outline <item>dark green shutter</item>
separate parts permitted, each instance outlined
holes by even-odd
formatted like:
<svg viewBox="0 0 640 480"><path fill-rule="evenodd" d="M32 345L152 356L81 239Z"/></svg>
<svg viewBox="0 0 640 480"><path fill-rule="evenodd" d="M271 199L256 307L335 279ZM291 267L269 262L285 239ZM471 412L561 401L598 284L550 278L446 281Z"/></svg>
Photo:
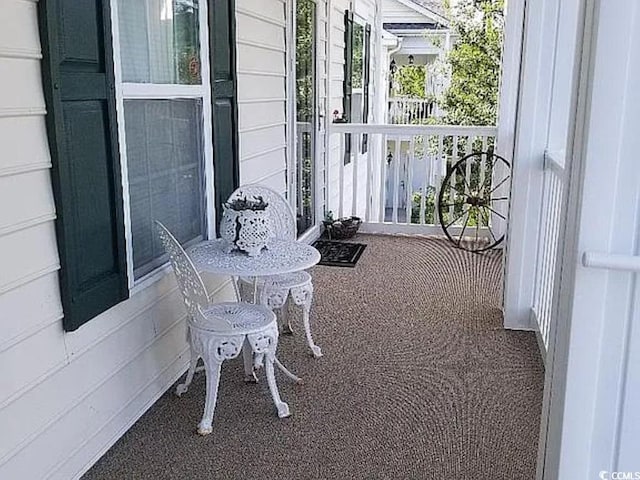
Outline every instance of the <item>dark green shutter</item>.
<svg viewBox="0 0 640 480"><path fill-rule="evenodd" d="M213 137L215 189L217 218L220 219L222 214L222 205L239 184L239 169L237 129L238 123L235 36L235 0L209 0L209 32L211 58ZM259 88L259 84L254 87Z"/></svg>
<svg viewBox="0 0 640 480"><path fill-rule="evenodd" d="M43 79L47 110L47 128L52 161L52 180L57 212L56 229L61 266L60 281L65 330L71 331L128 297L121 180L117 137L111 40L109 0L44 0L39 2L39 14L43 54Z"/></svg>
<svg viewBox="0 0 640 480"><path fill-rule="evenodd" d="M366 23L364 37L364 62L363 66L364 70L363 89L363 123L368 123L369 109L370 70L371 56L371 25ZM362 139L362 153L366 153L368 150L368 134L363 134Z"/></svg>
<svg viewBox="0 0 640 480"><path fill-rule="evenodd" d="M351 121L352 97L353 43L353 11L346 10L344 16L345 29L344 36L344 70L343 93L343 117L349 124ZM351 152L352 134L345 134L344 147L345 145L344 164L349 164L351 157Z"/></svg>

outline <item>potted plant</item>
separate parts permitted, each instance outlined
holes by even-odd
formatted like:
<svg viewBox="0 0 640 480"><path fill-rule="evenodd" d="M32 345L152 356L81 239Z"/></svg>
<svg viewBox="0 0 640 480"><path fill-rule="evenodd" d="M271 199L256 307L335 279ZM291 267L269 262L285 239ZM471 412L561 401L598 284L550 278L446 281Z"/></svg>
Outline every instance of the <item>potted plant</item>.
<svg viewBox="0 0 640 480"><path fill-rule="evenodd" d="M273 233L267 208L268 204L261 196L251 198L243 197L234 199L223 205L223 216L220 229L220 235L228 243L228 251L238 249L252 256L258 255L263 248L267 247L273 237Z"/></svg>
<svg viewBox="0 0 640 480"><path fill-rule="evenodd" d="M333 113L333 123L348 123L347 118L344 116L346 115L340 115L340 113L338 110L334 110Z"/></svg>
<svg viewBox="0 0 640 480"><path fill-rule="evenodd" d="M357 232L362 222L360 218L356 216L344 217L338 219L334 219L333 212L329 211L326 215L323 223L329 239L331 240L336 239L345 239L353 237Z"/></svg>

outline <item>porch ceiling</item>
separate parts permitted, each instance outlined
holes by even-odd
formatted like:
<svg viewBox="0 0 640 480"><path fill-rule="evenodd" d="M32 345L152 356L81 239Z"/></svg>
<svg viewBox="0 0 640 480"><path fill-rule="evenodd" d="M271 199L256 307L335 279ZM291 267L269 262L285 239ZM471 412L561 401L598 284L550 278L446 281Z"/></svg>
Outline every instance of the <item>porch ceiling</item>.
<svg viewBox="0 0 640 480"><path fill-rule="evenodd" d="M220 478L343 479L377 478L534 479L543 384L543 370L534 333L503 331L500 301L501 255L498 251L476 256L453 248L442 240L361 235L355 240L369 244L356 268L317 267L312 271L317 294L313 313L314 335L325 356L317 360L309 357L300 326L294 337L281 337L279 356L284 363L305 379L303 385L295 385L280 377L281 393L292 409L293 417L281 421L275 414L264 379L259 385L243 384L242 360L230 362L223 369L213 434L205 438L195 435L204 400L204 375L198 375L190 391L180 399L169 392L85 475L87 479L138 478Z"/></svg>

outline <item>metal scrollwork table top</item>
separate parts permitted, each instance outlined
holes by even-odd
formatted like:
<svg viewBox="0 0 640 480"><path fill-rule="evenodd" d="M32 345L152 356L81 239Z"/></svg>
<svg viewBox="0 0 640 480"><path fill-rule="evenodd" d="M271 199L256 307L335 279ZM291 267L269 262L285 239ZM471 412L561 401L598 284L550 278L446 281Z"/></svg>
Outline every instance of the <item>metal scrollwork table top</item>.
<svg viewBox="0 0 640 480"><path fill-rule="evenodd" d="M305 270L317 264L320 260L320 253L314 247L300 242L288 240L273 240L268 248L263 250L260 254L253 257L239 251L227 252L227 244L222 238L203 242L189 249L188 254L198 269L213 274L236 276L249 276L253 277L285 274Z"/></svg>

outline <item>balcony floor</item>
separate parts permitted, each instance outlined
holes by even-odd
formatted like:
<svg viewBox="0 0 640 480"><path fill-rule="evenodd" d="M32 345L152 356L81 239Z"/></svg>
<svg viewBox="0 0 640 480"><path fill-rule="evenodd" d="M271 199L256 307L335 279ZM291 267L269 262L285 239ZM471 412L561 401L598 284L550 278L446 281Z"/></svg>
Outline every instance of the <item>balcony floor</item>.
<svg viewBox="0 0 640 480"><path fill-rule="evenodd" d="M228 363L223 369L213 434L203 438L194 434L204 403L204 374L198 374L189 392L180 399L168 391L86 475L86 479L134 478L138 479L199 478L234 479L266 478L291 479L395 479L507 480L534 479L543 385L543 369L534 333L505 331L501 328L500 289L502 284L501 255L498 251L476 256L453 248L443 240L360 235L356 240L369 244L356 268L316 267L313 272L316 291L313 321L316 340L325 356L316 360L308 355L301 326L293 337L281 337L279 357L305 380L297 386L279 376L282 398L289 403L294 416L283 420L277 418L262 374L260 385L244 385L241 358Z"/></svg>

